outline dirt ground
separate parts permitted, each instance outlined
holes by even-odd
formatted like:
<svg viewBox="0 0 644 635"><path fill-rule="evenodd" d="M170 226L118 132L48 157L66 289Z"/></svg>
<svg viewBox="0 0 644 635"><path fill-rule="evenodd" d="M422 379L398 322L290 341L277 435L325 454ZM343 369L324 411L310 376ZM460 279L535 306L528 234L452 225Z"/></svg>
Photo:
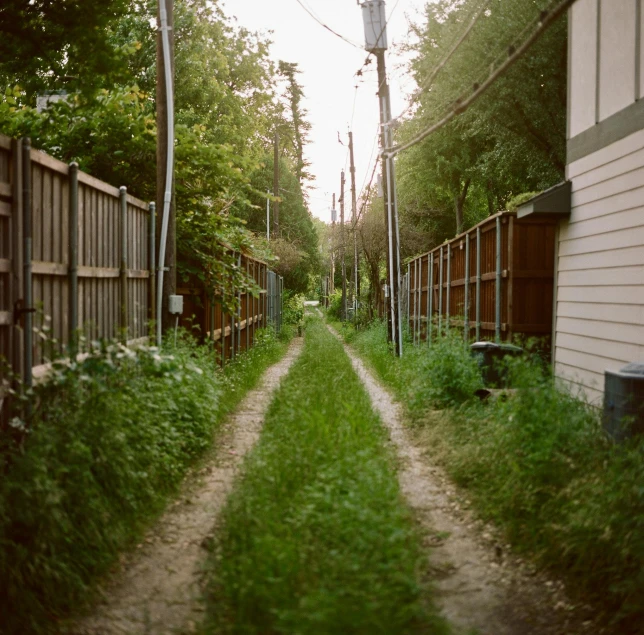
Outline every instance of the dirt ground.
<svg viewBox="0 0 644 635"><path fill-rule="evenodd" d="M402 492L417 517L430 553L426 574L434 588L436 601L442 613L453 626L455 634L506 635L576 635L587 633L597 634L604 632L589 616L589 608L575 606L567 599L561 582L547 578L513 555L492 527L482 525L469 510L469 504L438 466L433 465L403 423L402 409L350 348L345 346L355 369L366 387L375 408L388 430L399 461L399 475Z"/></svg>
<svg viewBox="0 0 644 635"><path fill-rule="evenodd" d="M202 567L207 555L206 549L218 516L231 489L244 457L259 437L265 414L274 392L302 349L302 338L295 338L291 344L285 357L266 371L259 386L247 395L235 412L225 423L217 446L199 471L188 478L181 495L170 509L163 515L134 552L124 557L119 571L102 589L103 600L91 613L67 631L76 635L154 634L158 635L192 632L203 617L201 577Z"/></svg>

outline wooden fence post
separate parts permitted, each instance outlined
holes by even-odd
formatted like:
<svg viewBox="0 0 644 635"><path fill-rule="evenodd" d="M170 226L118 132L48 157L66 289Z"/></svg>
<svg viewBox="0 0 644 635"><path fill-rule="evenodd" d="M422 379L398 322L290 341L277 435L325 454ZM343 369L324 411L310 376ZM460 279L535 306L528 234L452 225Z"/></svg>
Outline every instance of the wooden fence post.
<svg viewBox="0 0 644 635"><path fill-rule="evenodd" d="M127 343L128 317L128 288L127 255L127 188L124 186L120 186L120 228L121 248L120 271L120 324L121 336L123 343Z"/></svg>

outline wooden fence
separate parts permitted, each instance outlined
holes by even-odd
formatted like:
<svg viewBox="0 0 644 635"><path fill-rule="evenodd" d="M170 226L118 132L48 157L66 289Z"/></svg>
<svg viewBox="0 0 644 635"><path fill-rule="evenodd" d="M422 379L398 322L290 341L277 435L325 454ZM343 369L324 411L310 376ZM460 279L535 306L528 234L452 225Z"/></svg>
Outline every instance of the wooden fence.
<svg viewBox="0 0 644 635"><path fill-rule="evenodd" d="M258 329L272 325L279 333L282 323L282 303L283 279L268 269L267 264L243 254L235 253L238 267L252 279L260 290L258 295L254 296L250 291L238 294L237 299L238 308L235 313L227 312L218 298L210 296L200 287L186 287L178 289L178 293L184 296L184 312L178 323L198 334L203 341L211 341L217 352L222 365L253 346L255 342Z"/></svg>
<svg viewBox="0 0 644 635"><path fill-rule="evenodd" d="M515 213L502 212L491 217L454 239L410 261L403 285L404 310L414 342L426 341L438 333L450 328L461 328L466 339L489 339L510 341L517 335L545 338L546 348L550 346L552 330L555 239L556 222L551 219L517 219Z"/></svg>
<svg viewBox="0 0 644 635"><path fill-rule="evenodd" d="M0 135L0 360L5 359L13 374L21 376L26 385L45 373L51 356L78 350L79 333L88 341L118 338L130 344L148 341L150 321L155 319L155 230L154 207L128 194L125 187L116 188L79 171L75 164L68 165L29 147L28 140L13 140ZM270 273L264 263L240 255L240 264L253 276L261 290L260 298L244 295L240 310L244 320L237 320L231 332L231 318L215 311L216 303L207 306L203 330L215 341L222 340L219 351L223 359L251 346L257 329L269 321L267 288ZM0 413L2 417L3 387L6 374L0 365ZM270 302L281 307L281 299L274 297ZM272 319L279 327L280 312ZM189 300L185 315L190 315L191 304ZM281 285L274 288L281 293Z"/></svg>

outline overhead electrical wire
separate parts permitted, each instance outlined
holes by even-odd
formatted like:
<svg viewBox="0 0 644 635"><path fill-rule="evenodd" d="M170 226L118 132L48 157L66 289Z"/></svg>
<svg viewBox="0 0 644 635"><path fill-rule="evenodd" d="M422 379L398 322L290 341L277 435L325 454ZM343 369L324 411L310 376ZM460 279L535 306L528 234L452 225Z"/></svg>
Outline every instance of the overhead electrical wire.
<svg viewBox="0 0 644 635"><path fill-rule="evenodd" d="M479 8L475 11L471 20L462 34L457 39L454 44L433 70L429 78L422 83L415 95L411 98L410 103L404 111L398 115L395 119L399 119L409 112L417 99L421 93L429 89L432 85L436 77L462 45L493 0L484 0Z"/></svg>
<svg viewBox="0 0 644 635"><path fill-rule="evenodd" d="M455 118L464 112L476 101L529 50L532 46L551 25L569 8L573 5L576 0L561 0L554 9L542 12L539 18L537 27L528 38L517 48L511 47L509 56L501 66L495 71L481 84L475 84L473 93L468 97L457 100L451 111L445 115L442 119L426 128L407 142L383 149L382 154L386 157L390 158L411 147L416 145L430 135L442 128Z"/></svg>
<svg viewBox="0 0 644 635"><path fill-rule="evenodd" d="M363 48L362 46L352 41L346 37L336 31L326 24L312 12L312 10L305 5L301 0L295 0L317 23L337 37L341 39L352 46L359 49Z"/></svg>

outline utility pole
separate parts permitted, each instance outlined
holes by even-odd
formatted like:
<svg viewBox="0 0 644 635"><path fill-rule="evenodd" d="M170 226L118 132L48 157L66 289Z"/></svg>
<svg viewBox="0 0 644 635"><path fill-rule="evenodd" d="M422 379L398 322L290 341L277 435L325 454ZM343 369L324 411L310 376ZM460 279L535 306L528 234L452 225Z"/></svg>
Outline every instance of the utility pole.
<svg viewBox="0 0 644 635"><path fill-rule="evenodd" d="M341 244L341 257L342 279L342 305L341 313L343 321L346 321L347 311L347 291L346 268L346 259L345 230L344 222L345 220L344 190L345 182L345 172L341 170L340 206Z"/></svg>
<svg viewBox="0 0 644 635"><path fill-rule="evenodd" d="M273 210L274 236L275 238L279 237L279 181L280 177L279 168L279 134L276 129L274 140L274 168L273 191L274 196L276 200L274 201Z"/></svg>
<svg viewBox="0 0 644 635"><path fill-rule="evenodd" d="M156 157L157 161L156 200L157 219L156 226L156 239L160 252L166 185L168 144L174 143L174 139L169 139L168 130L168 101L167 90L173 91L174 81L174 44L173 21L173 0L165 0L171 65L170 71L171 81L169 88L166 85L166 66L163 51L161 11L161 0L157 1L157 35L156 58L157 75L156 92L157 122L157 144ZM177 268L176 241L176 215L174 195L174 184L170 183L172 198L170 202L166 239L161 309L161 314L157 316L163 331L173 327L172 318L168 310L168 297L176 294Z"/></svg>
<svg viewBox="0 0 644 635"><path fill-rule="evenodd" d="M332 208L331 212L332 216L331 248L331 281L330 294L333 294L335 290L335 252L336 230L337 213L336 206L336 195L334 192L332 203Z"/></svg>
<svg viewBox="0 0 644 635"><path fill-rule="evenodd" d="M350 169L351 185L352 207L353 248L354 247L353 267L351 276L352 282L352 287L351 292L353 297L354 317L354 322L357 318L357 314L359 295L359 270L358 253L357 230L357 200L354 156L353 133L349 132Z"/></svg>
<svg viewBox="0 0 644 635"><path fill-rule="evenodd" d="M389 303L388 318L388 339L394 343L394 350L397 357L402 355L401 309L399 300L400 280L399 234L394 160L382 153L382 179L385 213L385 222L388 240L387 274L388 278L388 297L385 301ZM379 105L380 109L381 135L380 143L382 149L392 146L391 123L392 116L389 89L386 73L385 52L387 48L387 39L385 5L384 0L367 0L361 4L365 31L366 50L375 55L377 60Z"/></svg>

